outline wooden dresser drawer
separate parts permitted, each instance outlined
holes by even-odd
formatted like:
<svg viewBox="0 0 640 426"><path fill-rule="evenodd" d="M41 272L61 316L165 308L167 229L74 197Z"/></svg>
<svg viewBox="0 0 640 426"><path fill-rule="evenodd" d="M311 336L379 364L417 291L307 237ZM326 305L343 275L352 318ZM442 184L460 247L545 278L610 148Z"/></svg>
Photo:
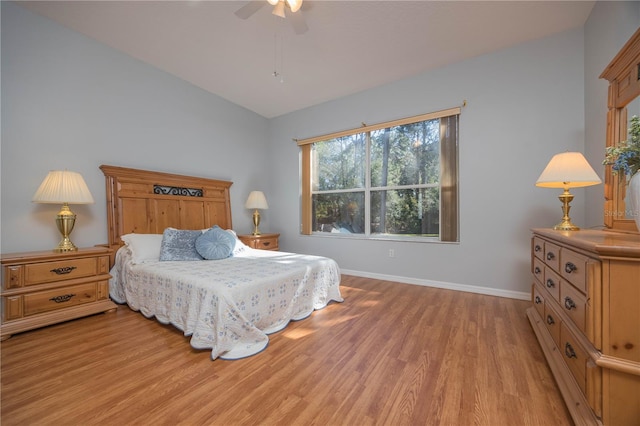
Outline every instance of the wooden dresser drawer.
<svg viewBox="0 0 640 426"><path fill-rule="evenodd" d="M556 301L560 302L560 283L561 279L559 275L550 268L551 267L546 266L544 270L544 286L547 291L551 294Z"/></svg>
<svg viewBox="0 0 640 426"><path fill-rule="evenodd" d="M533 258L532 267L532 273L541 284L544 282L544 264L542 260L536 257Z"/></svg>
<svg viewBox="0 0 640 426"><path fill-rule="evenodd" d="M68 307L96 301L97 295L96 283L89 283L66 287L50 290L24 294L24 315L27 316L59 309L69 308Z"/></svg>
<svg viewBox="0 0 640 426"><path fill-rule="evenodd" d="M560 340L559 351L563 354L563 358L580 388L582 393L586 395L586 379L587 363L589 359L587 352L579 345L577 339L564 323L560 323Z"/></svg>
<svg viewBox="0 0 640 426"><path fill-rule="evenodd" d="M560 304L564 312L583 333L586 332L587 302L585 297L567 281L562 280L560 288Z"/></svg>
<svg viewBox="0 0 640 426"><path fill-rule="evenodd" d="M535 236L532 239L532 252L535 257L543 261L544 261L544 240L539 237Z"/></svg>
<svg viewBox="0 0 640 426"><path fill-rule="evenodd" d="M544 245L544 260L546 264L554 270L557 271L559 270L560 260L560 247L545 240Z"/></svg>
<svg viewBox="0 0 640 426"><path fill-rule="evenodd" d="M561 316L556 312L551 303L545 303L545 313L543 317L544 322L556 345L556 346L560 347L560 334Z"/></svg>
<svg viewBox="0 0 640 426"><path fill-rule="evenodd" d="M587 265L590 258L566 248L563 248L561 252L560 261L560 272L563 277L570 282L583 293L587 294Z"/></svg>
<svg viewBox="0 0 640 426"><path fill-rule="evenodd" d="M538 312L540 316L544 318L545 297L540 289L537 284L533 283L532 286L532 300L533 304Z"/></svg>

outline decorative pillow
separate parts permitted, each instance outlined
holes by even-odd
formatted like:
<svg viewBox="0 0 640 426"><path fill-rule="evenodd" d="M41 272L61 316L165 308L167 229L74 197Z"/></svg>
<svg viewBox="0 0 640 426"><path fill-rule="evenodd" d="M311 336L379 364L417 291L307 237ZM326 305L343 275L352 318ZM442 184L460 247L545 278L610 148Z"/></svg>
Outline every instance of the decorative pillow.
<svg viewBox="0 0 640 426"><path fill-rule="evenodd" d="M122 241L125 243L131 253L132 263L137 264L152 261L158 261L160 256L160 250L163 234L138 234L132 233L121 236Z"/></svg>
<svg viewBox="0 0 640 426"><path fill-rule="evenodd" d="M195 244L197 252L205 259L210 260L217 260L227 258L231 256L236 244L236 237L230 232L224 230L216 225L197 238Z"/></svg>
<svg viewBox="0 0 640 426"><path fill-rule="evenodd" d="M180 230L173 228L166 228L163 235L160 251L159 261L185 261L200 260L204 259L196 252L195 244L196 239L202 235L202 230Z"/></svg>

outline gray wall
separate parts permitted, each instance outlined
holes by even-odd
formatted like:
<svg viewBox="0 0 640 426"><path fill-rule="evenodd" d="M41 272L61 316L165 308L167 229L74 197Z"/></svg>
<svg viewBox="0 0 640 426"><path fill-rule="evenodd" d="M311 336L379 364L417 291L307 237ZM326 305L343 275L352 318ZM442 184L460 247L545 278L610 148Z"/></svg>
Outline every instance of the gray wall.
<svg viewBox="0 0 640 426"><path fill-rule="evenodd" d="M128 56L11 3L2 1L2 57L1 226L1 249L3 253L30 250L45 250L56 246L60 238L54 222L59 205L31 204L31 198L49 170L64 168L82 173L96 202L92 205L71 206L78 217L71 239L77 246L89 246L107 242L106 209L104 176L98 167L102 164L162 171L228 180L232 180L231 195L234 227L243 232L251 231L251 216L243 205L251 189L268 189L268 169L261 160L267 153L268 121L264 118Z"/></svg>
<svg viewBox="0 0 640 426"><path fill-rule="evenodd" d="M281 232L281 249L334 257L345 272L415 283L526 298L529 290L529 228L553 226L561 218L559 191L534 187L534 182L552 155L567 150L585 151L593 167L601 173L606 83L596 78L638 24L638 2L598 2L585 27L486 55L271 120L263 118L13 4L2 1L2 53L1 230L1 252L49 249L60 239L52 221L58 206L31 204L30 199L49 169L67 168L83 174L97 203L74 208L79 220L71 238L81 247L106 242L106 215L104 180L98 165L109 164L232 180L233 227L241 233L251 230L250 213L242 207L249 190L264 189L271 207L263 215L262 231ZM460 121L460 244L363 241L299 235L299 151L292 138L306 137L461 105L467 99ZM571 217L585 228L602 224L602 186L576 190ZM388 258L388 249L395 249L396 258Z"/></svg>

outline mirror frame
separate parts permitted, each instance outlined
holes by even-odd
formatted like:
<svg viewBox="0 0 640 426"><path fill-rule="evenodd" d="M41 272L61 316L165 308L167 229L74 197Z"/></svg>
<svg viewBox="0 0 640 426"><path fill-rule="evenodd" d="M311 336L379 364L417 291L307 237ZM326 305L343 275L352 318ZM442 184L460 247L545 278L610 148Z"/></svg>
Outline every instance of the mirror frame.
<svg viewBox="0 0 640 426"><path fill-rule="evenodd" d="M599 77L609 81L606 143L606 147L618 145L620 141L627 140L627 105L640 95L640 27L618 53ZM604 205L604 223L607 228L619 231L639 233L635 221L626 217L625 208L626 177L613 174L611 166L605 166Z"/></svg>

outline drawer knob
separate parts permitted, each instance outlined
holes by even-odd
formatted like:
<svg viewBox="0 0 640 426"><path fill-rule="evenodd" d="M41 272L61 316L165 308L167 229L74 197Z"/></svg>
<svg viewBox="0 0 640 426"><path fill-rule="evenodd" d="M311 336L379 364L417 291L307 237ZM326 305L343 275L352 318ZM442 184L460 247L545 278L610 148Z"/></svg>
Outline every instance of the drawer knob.
<svg viewBox="0 0 640 426"><path fill-rule="evenodd" d="M541 273L541 269L540 268L536 266L534 269L534 274L536 274L536 275Z"/></svg>
<svg viewBox="0 0 640 426"><path fill-rule="evenodd" d="M270 244L270 242L268 241L266 241L264 242L263 243L264 246L269 246Z"/></svg>
<svg viewBox="0 0 640 426"><path fill-rule="evenodd" d="M541 246L537 245L535 245L534 250L536 252L542 251L541 250Z"/></svg>
<svg viewBox="0 0 640 426"><path fill-rule="evenodd" d="M577 356L574 350L570 344L571 343L566 342L565 345L565 355L569 358L577 358Z"/></svg>
<svg viewBox="0 0 640 426"><path fill-rule="evenodd" d="M553 260L555 258L555 254L552 252L548 252L546 256L547 260Z"/></svg>
<svg viewBox="0 0 640 426"><path fill-rule="evenodd" d="M54 302L57 303L63 303L68 301L72 299L75 295L76 294L64 294L66 295L62 295L51 298L49 300Z"/></svg>
<svg viewBox="0 0 640 426"><path fill-rule="evenodd" d="M548 315L547 316L547 324L551 325L555 324L555 321L552 316Z"/></svg>
<svg viewBox="0 0 640 426"><path fill-rule="evenodd" d="M569 310L576 308L576 304L575 303L571 298L567 296L564 300L564 304L566 309Z"/></svg>
<svg viewBox="0 0 640 426"><path fill-rule="evenodd" d="M577 270L577 269L576 265L570 262L567 262L565 265L565 272L569 274Z"/></svg>
<svg viewBox="0 0 640 426"><path fill-rule="evenodd" d="M536 296L535 299L535 303L538 304L542 303L542 301L540 297L538 296Z"/></svg>
<svg viewBox="0 0 640 426"><path fill-rule="evenodd" d="M56 268L49 271L52 272L58 275L62 275L71 273L72 271L76 269L76 267L75 266L72 266L68 267L64 267Z"/></svg>
<svg viewBox="0 0 640 426"><path fill-rule="evenodd" d="M555 287L555 284L552 279L547 279L546 284L546 285L548 288L552 288Z"/></svg>

